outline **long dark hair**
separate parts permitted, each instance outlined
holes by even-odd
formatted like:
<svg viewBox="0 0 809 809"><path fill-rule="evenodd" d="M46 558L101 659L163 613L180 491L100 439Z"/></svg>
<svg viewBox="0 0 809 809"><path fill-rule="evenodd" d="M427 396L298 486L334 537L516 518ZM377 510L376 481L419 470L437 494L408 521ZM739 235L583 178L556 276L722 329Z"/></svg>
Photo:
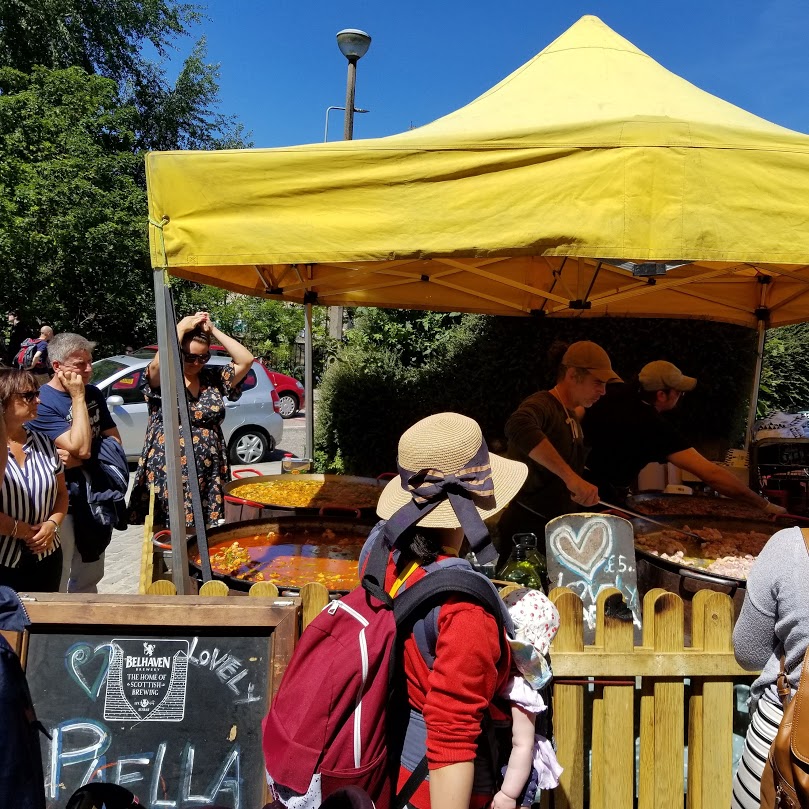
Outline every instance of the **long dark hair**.
<svg viewBox="0 0 809 809"><path fill-rule="evenodd" d="M417 526L413 526L403 533L399 539L398 545L402 550L397 567L399 571L414 561L423 566L436 561L442 549L440 534L440 530Z"/></svg>

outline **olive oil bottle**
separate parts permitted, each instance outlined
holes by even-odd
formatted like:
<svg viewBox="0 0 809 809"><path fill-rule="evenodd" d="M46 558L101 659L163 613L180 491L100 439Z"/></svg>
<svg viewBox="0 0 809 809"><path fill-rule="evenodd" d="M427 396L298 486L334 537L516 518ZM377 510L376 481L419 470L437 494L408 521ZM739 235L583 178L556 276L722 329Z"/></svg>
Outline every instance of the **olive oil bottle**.
<svg viewBox="0 0 809 809"><path fill-rule="evenodd" d="M498 579L517 583L522 586L543 591L547 580L547 568L545 560L539 553L537 549L537 536L532 533L518 533L513 536L514 547L509 558L498 574Z"/></svg>

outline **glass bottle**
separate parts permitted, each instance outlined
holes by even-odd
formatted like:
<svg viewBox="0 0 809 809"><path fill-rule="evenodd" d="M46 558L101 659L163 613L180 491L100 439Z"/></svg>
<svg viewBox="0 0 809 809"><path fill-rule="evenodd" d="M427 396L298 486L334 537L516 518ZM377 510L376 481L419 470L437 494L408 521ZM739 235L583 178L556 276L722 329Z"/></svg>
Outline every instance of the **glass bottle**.
<svg viewBox="0 0 809 809"><path fill-rule="evenodd" d="M532 533L520 533L513 536L514 547L509 558L498 574L499 579L517 583L522 586L540 590L544 590L544 584L547 579L547 568L545 560L537 551L537 536Z"/></svg>

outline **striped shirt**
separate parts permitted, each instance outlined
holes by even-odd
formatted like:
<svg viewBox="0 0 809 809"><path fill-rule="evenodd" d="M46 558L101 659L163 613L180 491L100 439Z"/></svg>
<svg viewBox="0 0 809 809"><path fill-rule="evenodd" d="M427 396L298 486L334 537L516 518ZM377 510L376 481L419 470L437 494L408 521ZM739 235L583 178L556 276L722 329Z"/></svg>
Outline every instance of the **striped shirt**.
<svg viewBox="0 0 809 809"><path fill-rule="evenodd" d="M56 451L53 441L45 435L26 430L28 437L24 445L25 461L22 469L9 449L7 467L0 491L0 511L16 520L33 525L43 522L52 515L58 492L57 475L64 473L64 466ZM24 541L0 533L0 566L15 567L20 563ZM54 541L50 550L36 556L41 560L55 551L61 545L58 536L54 536Z"/></svg>

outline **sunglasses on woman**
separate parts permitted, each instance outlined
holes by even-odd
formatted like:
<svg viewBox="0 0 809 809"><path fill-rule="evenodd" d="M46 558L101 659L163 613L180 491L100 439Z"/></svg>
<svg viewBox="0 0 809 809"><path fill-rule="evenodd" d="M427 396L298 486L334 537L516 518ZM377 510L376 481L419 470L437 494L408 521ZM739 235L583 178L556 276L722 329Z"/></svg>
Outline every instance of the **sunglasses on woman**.
<svg viewBox="0 0 809 809"><path fill-rule="evenodd" d="M39 396L38 390L31 391L18 392L15 395L19 396L29 403L31 402Z"/></svg>
<svg viewBox="0 0 809 809"><path fill-rule="evenodd" d="M191 364L198 363L204 364L208 362L212 354L208 353L201 355L195 354L187 352L183 352L184 359L187 363Z"/></svg>

